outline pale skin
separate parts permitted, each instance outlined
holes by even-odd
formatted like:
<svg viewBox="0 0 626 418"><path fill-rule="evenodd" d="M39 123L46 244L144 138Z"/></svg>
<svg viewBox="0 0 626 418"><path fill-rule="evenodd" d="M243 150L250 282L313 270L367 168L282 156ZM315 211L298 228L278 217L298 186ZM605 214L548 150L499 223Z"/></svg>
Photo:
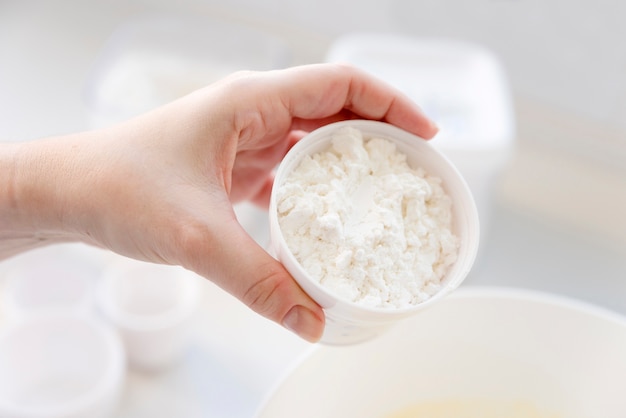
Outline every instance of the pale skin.
<svg viewBox="0 0 626 418"><path fill-rule="evenodd" d="M268 72L240 72L148 113L109 128L25 142L0 144L0 259L40 246L64 242L81 242L105 248L129 257L163 264L180 265L211 280L263 316L280 324L311 342L319 341L324 327L324 311L303 292L286 270L248 235L237 221L232 205L246 199L266 208L269 201L274 169L293 143L305 133L330 122L353 118L383 120L427 139L435 135L438 129L410 100L393 88L350 66L330 64L318 64Z"/></svg>

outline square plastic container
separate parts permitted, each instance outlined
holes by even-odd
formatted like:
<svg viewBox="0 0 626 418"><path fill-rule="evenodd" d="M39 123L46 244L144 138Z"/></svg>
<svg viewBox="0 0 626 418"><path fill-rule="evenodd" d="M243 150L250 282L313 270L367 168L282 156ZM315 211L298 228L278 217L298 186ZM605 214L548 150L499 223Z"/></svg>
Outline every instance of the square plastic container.
<svg viewBox="0 0 626 418"><path fill-rule="evenodd" d="M514 150L515 130L515 120L512 97L503 65L493 52L481 45L461 40L437 38L420 38L388 33L363 33L347 34L338 38L329 47L325 60L331 62L348 62L369 72L401 90L422 108L426 114L438 124L440 131L431 143L452 161L462 174L469 185L480 213L483 236L488 229L496 176L510 159Z"/></svg>
<svg viewBox="0 0 626 418"><path fill-rule="evenodd" d="M282 161L277 171L271 196L269 212L271 243L271 250L304 290L324 309L326 317L326 327L320 342L335 345L344 345L358 343L375 337L383 333L392 325L400 320L418 313L452 291L465 279L473 264L478 249L479 235L479 223L477 211L473 198L467 185L461 175L445 156L423 139L387 123L363 120L352 120L327 125L312 132L295 144ZM447 272L442 282L442 288L427 300L407 308L372 308L339 298L325 287L312 279L290 251L281 230L278 219L276 190L281 187L290 172L298 166L304 156L314 154L328 149L334 132L347 126L355 128L362 132L365 138L373 137L387 139L394 143L399 151L406 154L409 165L414 168L421 167L430 175L438 177L442 180L442 186L452 201L452 231L460 240L457 259Z"/></svg>
<svg viewBox="0 0 626 418"><path fill-rule="evenodd" d="M270 34L247 27L205 17L175 16L155 16L142 17L127 21L115 30L103 47L88 78L85 90L85 98L92 127L98 128L118 122L157 107L222 78L231 73L240 70L268 70L282 68L289 64L290 52L285 43Z"/></svg>

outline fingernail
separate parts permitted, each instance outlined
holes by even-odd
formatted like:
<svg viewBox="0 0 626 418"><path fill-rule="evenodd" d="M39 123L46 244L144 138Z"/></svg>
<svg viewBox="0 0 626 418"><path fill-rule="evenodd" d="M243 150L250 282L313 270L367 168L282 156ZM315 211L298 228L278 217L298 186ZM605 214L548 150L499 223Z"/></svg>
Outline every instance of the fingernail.
<svg viewBox="0 0 626 418"><path fill-rule="evenodd" d="M300 305L298 305L291 308L289 312L285 316L282 323L285 328L293 332L302 338L310 342L317 342L321 337L324 327L323 321L310 310Z"/></svg>
<svg viewBox="0 0 626 418"><path fill-rule="evenodd" d="M438 124L431 120L430 122L432 135L431 135L430 139L436 135L440 130Z"/></svg>

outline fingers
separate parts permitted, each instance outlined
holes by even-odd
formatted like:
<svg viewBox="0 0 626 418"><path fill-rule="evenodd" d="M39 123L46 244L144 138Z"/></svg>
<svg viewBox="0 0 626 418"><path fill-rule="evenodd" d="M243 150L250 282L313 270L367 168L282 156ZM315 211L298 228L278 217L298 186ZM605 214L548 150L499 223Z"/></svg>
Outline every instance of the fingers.
<svg viewBox="0 0 626 418"><path fill-rule="evenodd" d="M268 149L242 151L237 154L237 158L232 172L233 180L233 186L230 193L230 199L232 203L236 203L242 200L248 200L262 208L268 209L273 181L273 170L282 159L292 146L308 133L303 131L296 130L290 132L285 138L283 142L285 146L275 146Z"/></svg>
<svg viewBox="0 0 626 418"><path fill-rule="evenodd" d="M211 234L222 238L220 244L207 249L206 240L199 244L205 248L194 250L198 258L194 261L196 265L193 269L206 276L239 299L256 312L269 319L278 323L308 341L315 342L320 339L324 328L324 314L322 309L303 291L280 263L273 258L248 235L234 218L212 223Z"/></svg>
<svg viewBox="0 0 626 418"><path fill-rule="evenodd" d="M437 132L437 127L408 97L398 90L370 75L354 67L336 64L321 64L289 68L278 77L282 77L281 82L276 84L283 101L288 107L293 117L305 120L319 119L326 123L331 119L345 117L345 110L361 118L385 121L427 139L432 138ZM299 129L312 128L303 122Z"/></svg>
<svg viewBox="0 0 626 418"><path fill-rule="evenodd" d="M262 208L267 209L269 206L270 200L274 179L275 172L270 172L266 178L262 186L249 200L256 205ZM309 132L298 130L294 130L289 133L286 139L288 146L283 155L284 156L292 146L305 136Z"/></svg>

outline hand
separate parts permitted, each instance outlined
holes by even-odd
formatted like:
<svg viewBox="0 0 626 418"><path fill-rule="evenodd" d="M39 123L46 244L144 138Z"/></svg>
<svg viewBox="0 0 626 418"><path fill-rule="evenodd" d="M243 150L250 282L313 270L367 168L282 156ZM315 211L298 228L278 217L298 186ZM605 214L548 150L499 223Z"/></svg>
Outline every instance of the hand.
<svg viewBox="0 0 626 418"><path fill-rule="evenodd" d="M151 112L107 129L28 143L17 150L18 184L28 184L26 188L18 188L14 198L22 217L34 218L38 240L82 240L134 258L160 263L181 265L215 282L260 314L283 325L309 341L318 341L323 330L324 316L320 307L304 293L280 263L267 254L237 223L232 204L247 199L267 208L273 179L272 171L295 141L308 131L334 121L355 118L383 120L428 139L438 130L415 105L397 91L355 68L341 65L321 64L262 73L240 72Z"/></svg>

